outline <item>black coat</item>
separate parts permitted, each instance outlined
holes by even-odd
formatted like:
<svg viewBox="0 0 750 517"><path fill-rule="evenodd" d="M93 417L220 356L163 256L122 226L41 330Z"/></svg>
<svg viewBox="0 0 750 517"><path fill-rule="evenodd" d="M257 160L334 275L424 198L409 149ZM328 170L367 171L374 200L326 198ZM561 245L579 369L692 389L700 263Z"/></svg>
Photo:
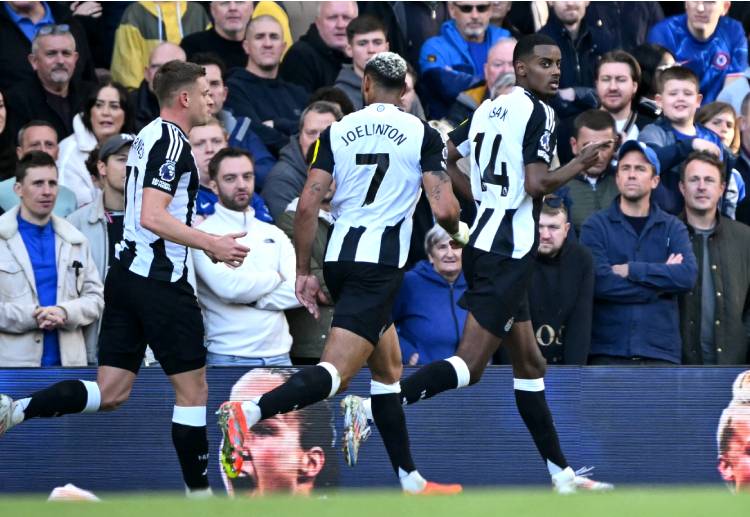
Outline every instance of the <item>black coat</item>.
<svg viewBox="0 0 750 517"><path fill-rule="evenodd" d="M315 25L311 24L307 32L296 42L292 45L281 63L279 74L280 78L302 87L309 93L313 93L319 88L333 85L343 64L352 62L343 52L328 47L321 38Z"/></svg>
<svg viewBox="0 0 750 517"><path fill-rule="evenodd" d="M31 49L31 43L17 26L13 22L7 13L4 5L0 5L0 71L0 89L9 90L15 87L20 83L36 76L28 59ZM87 39L84 31L78 22L73 18L66 2L48 2L53 16L56 22L70 25L70 29L76 41L76 48L79 56L74 75L75 79L93 82L96 80L95 69Z"/></svg>
<svg viewBox="0 0 750 517"><path fill-rule="evenodd" d="M59 142L72 133L72 118L82 110L85 101L89 94L95 87L93 83L72 81L70 85L67 99L70 107L69 120L64 120L64 117L49 104L46 92L37 76L34 76L19 84L8 92L9 101L8 108L12 115L16 131L31 120L42 120L50 122L56 129Z"/></svg>

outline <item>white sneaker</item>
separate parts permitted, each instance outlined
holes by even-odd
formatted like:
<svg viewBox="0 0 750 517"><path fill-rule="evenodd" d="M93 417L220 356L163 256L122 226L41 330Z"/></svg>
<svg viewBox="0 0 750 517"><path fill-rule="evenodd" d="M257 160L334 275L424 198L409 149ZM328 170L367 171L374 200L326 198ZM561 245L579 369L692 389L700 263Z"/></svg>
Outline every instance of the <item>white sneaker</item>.
<svg viewBox="0 0 750 517"><path fill-rule="evenodd" d="M591 478L591 473L594 469L594 467L583 467L575 471L575 475L574 482L577 488L590 491L610 491L614 489L614 485L609 483L597 481Z"/></svg>
<svg viewBox="0 0 750 517"><path fill-rule="evenodd" d="M575 481L576 474L571 467L567 467L566 469L552 476L553 489L558 493L565 495L575 493L577 488Z"/></svg>
<svg viewBox="0 0 750 517"><path fill-rule="evenodd" d="M13 417L14 401L8 396L0 393L0 436L4 434L8 430L15 425L13 421Z"/></svg>
<svg viewBox="0 0 750 517"><path fill-rule="evenodd" d="M357 463L360 444L366 440L370 436L371 432L362 398L355 395L347 395L341 402L341 407L344 417L343 450L346 462L349 466L353 466Z"/></svg>

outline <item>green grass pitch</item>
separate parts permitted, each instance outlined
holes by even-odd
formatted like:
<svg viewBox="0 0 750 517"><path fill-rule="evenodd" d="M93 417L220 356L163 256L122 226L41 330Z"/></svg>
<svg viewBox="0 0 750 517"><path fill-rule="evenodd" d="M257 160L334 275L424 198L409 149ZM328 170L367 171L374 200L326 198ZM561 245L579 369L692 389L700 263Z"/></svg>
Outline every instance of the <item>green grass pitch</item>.
<svg viewBox="0 0 750 517"><path fill-rule="evenodd" d="M262 497L230 500L222 497L199 501L188 500L177 495L152 494L98 494L104 501L100 503L45 502L45 496L0 497L0 517L21 517L52 516L58 517L119 516L150 517L283 517L444 517L493 516L524 517L546 516L559 517L649 517L695 516L750 517L750 495L733 495L721 488L671 488L643 489L627 488L608 493L586 493L562 496L540 489L469 490L456 497L415 497L405 496L396 491L339 491L311 497Z"/></svg>

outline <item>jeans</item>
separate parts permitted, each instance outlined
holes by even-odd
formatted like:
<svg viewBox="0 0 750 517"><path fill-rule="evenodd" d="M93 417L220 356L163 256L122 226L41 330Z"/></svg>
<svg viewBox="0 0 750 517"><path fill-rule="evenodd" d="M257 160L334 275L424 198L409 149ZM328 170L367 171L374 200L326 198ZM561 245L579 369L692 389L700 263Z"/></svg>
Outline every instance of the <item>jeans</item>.
<svg viewBox="0 0 750 517"><path fill-rule="evenodd" d="M291 366L291 361L288 353L275 356L254 358L220 354L207 352L207 366L254 366L258 367L267 366Z"/></svg>

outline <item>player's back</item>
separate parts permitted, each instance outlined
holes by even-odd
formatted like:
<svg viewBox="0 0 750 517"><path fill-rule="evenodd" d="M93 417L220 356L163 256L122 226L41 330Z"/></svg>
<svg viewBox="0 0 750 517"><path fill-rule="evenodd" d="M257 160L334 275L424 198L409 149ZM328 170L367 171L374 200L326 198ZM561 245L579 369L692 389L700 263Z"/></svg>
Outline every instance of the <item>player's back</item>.
<svg viewBox="0 0 750 517"><path fill-rule="evenodd" d="M471 232L470 245L483 250L517 258L521 257L531 250L537 237L535 224L534 201L525 190L525 165L537 161L549 164L555 145L555 113L549 106L521 87L516 87L509 93L484 102L473 114L469 127L465 129L458 147L462 154L470 155L472 192L475 199L480 204L475 222Z"/></svg>
<svg viewBox="0 0 750 517"><path fill-rule="evenodd" d="M316 145L323 149L330 145L336 191L331 204L335 221L326 256L326 261L351 261L376 263L401 267L406 259L412 230L412 216L420 192L422 172L422 155L427 131L432 131L424 122L392 105L376 103L345 117L331 126Z"/></svg>

